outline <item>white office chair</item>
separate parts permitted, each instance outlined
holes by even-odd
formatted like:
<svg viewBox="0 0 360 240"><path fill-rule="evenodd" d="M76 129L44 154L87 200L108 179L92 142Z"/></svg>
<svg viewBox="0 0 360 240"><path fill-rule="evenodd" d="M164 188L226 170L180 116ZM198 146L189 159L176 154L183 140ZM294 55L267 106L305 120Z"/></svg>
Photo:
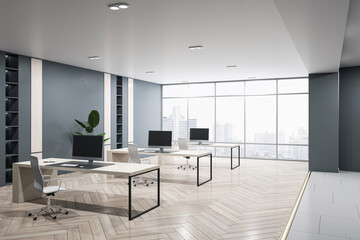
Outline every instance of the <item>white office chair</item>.
<svg viewBox="0 0 360 240"><path fill-rule="evenodd" d="M56 213L55 209L59 210L59 212L64 211L64 214L68 214L68 211L60 206L55 206L50 204L50 196L55 196L55 193L59 191L65 190L65 189L61 187L61 179L58 178L54 179L50 179L44 180L44 177L49 179L50 175L42 175L42 173L39 166L38 158L34 156L30 156L30 160L32 169L34 176L34 186L35 190L39 191L46 195L47 197L47 205L44 207L35 210L34 209L35 213L34 215L30 212L27 216L31 216L33 215L33 220L37 220L37 218L38 214L51 210L52 214L54 215L50 216L54 219L56 219ZM52 186L44 186L53 181L58 181L60 185Z"/></svg>
<svg viewBox="0 0 360 240"><path fill-rule="evenodd" d="M128 149L131 163L136 163L141 164L141 160L138 151L138 149L136 144L128 144ZM134 179L132 184L133 184L134 187L138 185L142 185L149 186L149 183L152 184L155 182L153 180L141 177L139 177Z"/></svg>
<svg viewBox="0 0 360 240"><path fill-rule="evenodd" d="M183 158L186 158L186 164L185 164L178 166L178 169L181 169L186 170L188 168L192 168L194 171L197 167L196 166L189 164L189 160L190 158L189 156L187 156ZM187 142L185 138L178 138L178 143L180 151L181 150L188 150L188 147Z"/></svg>

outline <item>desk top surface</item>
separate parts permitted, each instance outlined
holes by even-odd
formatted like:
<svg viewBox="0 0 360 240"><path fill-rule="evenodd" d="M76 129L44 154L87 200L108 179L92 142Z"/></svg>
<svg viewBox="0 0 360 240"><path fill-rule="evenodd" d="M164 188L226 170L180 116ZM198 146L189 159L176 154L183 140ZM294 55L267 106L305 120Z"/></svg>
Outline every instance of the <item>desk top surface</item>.
<svg viewBox="0 0 360 240"><path fill-rule="evenodd" d="M204 147L202 148L211 147L219 147L228 148L232 148L240 146L240 144L233 143L229 143L213 142L205 142L201 144L200 144L197 142L191 141L186 143L190 147ZM175 146L178 146L178 142L176 142L171 145Z"/></svg>
<svg viewBox="0 0 360 240"><path fill-rule="evenodd" d="M108 164L110 165L93 168L79 167L89 162L85 160L81 160L58 158L49 158L45 159L39 160L39 164L41 169L52 169L68 171L99 173L104 174L131 176L135 175L160 168L158 165L148 164L124 163L120 162L112 163ZM30 167L30 161L21 162L15 163L13 164L20 167ZM79 166L71 166L74 162L79 163ZM109 162L98 162L101 163L107 163Z"/></svg>
<svg viewBox="0 0 360 240"><path fill-rule="evenodd" d="M197 144L189 142L188 145L189 146L207 147L219 147L232 148L240 146L240 144L228 143L209 143Z"/></svg>
<svg viewBox="0 0 360 240"><path fill-rule="evenodd" d="M212 154L212 152L211 151L193 150L166 150L165 148L165 152L154 152L159 149L139 148L138 147L138 151L140 155L152 155L171 156L182 156L187 157L185 156L194 157L200 157ZM126 148L120 148L122 149L118 149L108 150L108 152L115 153L119 153L128 154L128 149Z"/></svg>

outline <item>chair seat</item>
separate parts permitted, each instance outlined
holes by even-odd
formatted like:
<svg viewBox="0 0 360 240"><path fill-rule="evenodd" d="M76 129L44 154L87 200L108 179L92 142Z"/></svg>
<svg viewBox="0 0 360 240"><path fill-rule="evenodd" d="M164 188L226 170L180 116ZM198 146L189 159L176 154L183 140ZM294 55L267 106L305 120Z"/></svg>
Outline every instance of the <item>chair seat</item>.
<svg viewBox="0 0 360 240"><path fill-rule="evenodd" d="M59 191L59 186L45 186L47 187L43 187L43 193L46 194L51 194ZM64 188L60 187L60 191L63 191L67 189Z"/></svg>

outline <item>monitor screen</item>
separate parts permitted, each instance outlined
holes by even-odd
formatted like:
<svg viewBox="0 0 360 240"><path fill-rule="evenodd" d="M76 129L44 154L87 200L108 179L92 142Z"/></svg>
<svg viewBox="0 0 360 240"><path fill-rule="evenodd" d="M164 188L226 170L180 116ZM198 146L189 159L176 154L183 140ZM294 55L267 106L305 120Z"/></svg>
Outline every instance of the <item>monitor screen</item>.
<svg viewBox="0 0 360 240"><path fill-rule="evenodd" d="M103 154L103 136L88 136L74 135L73 138L73 149L72 156L78 159L98 160L102 160Z"/></svg>
<svg viewBox="0 0 360 240"><path fill-rule="evenodd" d="M170 131L149 131L148 142L148 146L157 147L171 147L172 141L172 132Z"/></svg>
<svg viewBox="0 0 360 240"><path fill-rule="evenodd" d="M209 140L209 129L207 128L190 128L190 140Z"/></svg>

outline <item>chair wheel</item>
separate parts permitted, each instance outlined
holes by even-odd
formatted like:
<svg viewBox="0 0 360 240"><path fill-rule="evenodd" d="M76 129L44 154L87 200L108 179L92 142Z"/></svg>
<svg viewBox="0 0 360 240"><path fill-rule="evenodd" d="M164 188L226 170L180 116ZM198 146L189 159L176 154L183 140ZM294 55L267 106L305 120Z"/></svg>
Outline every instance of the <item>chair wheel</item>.
<svg viewBox="0 0 360 240"><path fill-rule="evenodd" d="M191 166L188 167L191 168Z"/></svg>
<svg viewBox="0 0 360 240"><path fill-rule="evenodd" d="M68 214L70 212L67 211L63 214Z"/></svg>
<svg viewBox="0 0 360 240"><path fill-rule="evenodd" d="M177 168L180 169L180 167Z"/></svg>
<svg viewBox="0 0 360 240"><path fill-rule="evenodd" d="M134 184L134 187L136 187L136 184Z"/></svg>
<svg viewBox="0 0 360 240"><path fill-rule="evenodd" d="M195 170L195 168L192 169Z"/></svg>
<svg viewBox="0 0 360 240"><path fill-rule="evenodd" d="M151 184L154 184L154 182L151 182Z"/></svg>
<svg viewBox="0 0 360 240"><path fill-rule="evenodd" d="M28 216L32 216L32 213L28 213Z"/></svg>
<svg viewBox="0 0 360 240"><path fill-rule="evenodd" d="M38 219L37 218L36 216L34 217L33 218L34 221Z"/></svg>
<svg viewBox="0 0 360 240"><path fill-rule="evenodd" d="M146 184L146 186L149 186L149 184Z"/></svg>
<svg viewBox="0 0 360 240"><path fill-rule="evenodd" d="M56 216L51 217L54 219L56 219Z"/></svg>

